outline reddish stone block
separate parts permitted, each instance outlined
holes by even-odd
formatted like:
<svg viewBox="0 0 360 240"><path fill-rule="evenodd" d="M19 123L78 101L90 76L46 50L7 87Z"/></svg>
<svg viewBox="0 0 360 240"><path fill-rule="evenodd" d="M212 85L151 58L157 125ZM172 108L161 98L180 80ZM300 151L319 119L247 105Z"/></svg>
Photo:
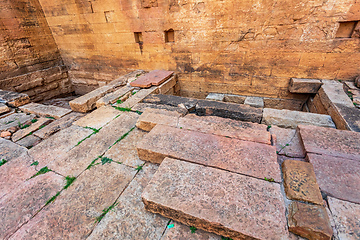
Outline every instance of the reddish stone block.
<svg viewBox="0 0 360 240"><path fill-rule="evenodd" d="M148 88L152 86L157 86L164 82L171 77L174 72L172 71L158 70L154 70L140 77L136 80L130 83L131 86L135 87Z"/></svg>

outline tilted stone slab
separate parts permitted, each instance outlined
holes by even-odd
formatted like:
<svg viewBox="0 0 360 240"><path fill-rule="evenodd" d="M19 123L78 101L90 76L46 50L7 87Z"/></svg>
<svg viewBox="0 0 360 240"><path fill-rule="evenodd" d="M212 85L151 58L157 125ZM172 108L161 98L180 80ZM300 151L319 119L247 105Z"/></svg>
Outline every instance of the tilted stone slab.
<svg viewBox="0 0 360 240"><path fill-rule="evenodd" d="M152 86L157 86L164 82L172 76L174 72L173 71L159 70L154 70L150 72L142 76L141 76L134 81L129 84L133 87L148 88Z"/></svg>
<svg viewBox="0 0 360 240"><path fill-rule="evenodd" d="M16 142L16 144L18 144L24 147L29 148L34 146L41 142L41 138L38 137L33 135L28 135L30 136L27 136Z"/></svg>
<svg viewBox="0 0 360 240"><path fill-rule="evenodd" d="M241 105L232 103L202 100L198 100L196 107L196 113L201 116L216 116L238 120L259 123L261 122L262 114L262 109L257 108L246 105Z"/></svg>
<svg viewBox="0 0 360 240"><path fill-rule="evenodd" d="M12 107L18 107L26 104L30 102L30 99L28 95L23 93L14 92L10 91L0 90L0 102L4 102L8 105Z"/></svg>
<svg viewBox="0 0 360 240"><path fill-rule="evenodd" d="M193 114L189 114L179 119L178 129L179 128L195 131L222 136L240 139L241 140L257 142L267 144L271 144L271 138L270 134L267 130L267 126L255 123L246 122L213 116L197 116Z"/></svg>
<svg viewBox="0 0 360 240"><path fill-rule="evenodd" d="M46 105L35 103L30 103L19 108L25 112L34 114L45 117L52 117L56 119L58 119L70 113L72 111L71 110L64 108L54 106L50 105Z"/></svg>
<svg viewBox="0 0 360 240"><path fill-rule="evenodd" d="M143 99L142 103L148 103L162 105L166 105L176 107L183 106L190 111L195 111L195 107L198 101L198 99L189 98L177 96L169 95L157 94L155 95L150 95Z"/></svg>
<svg viewBox="0 0 360 240"><path fill-rule="evenodd" d="M136 104L140 102L149 95L152 94L159 92L157 87L152 87L147 89L142 89L135 94L131 96L124 102L120 104L116 104L115 106L122 108L131 108Z"/></svg>
<svg viewBox="0 0 360 240"><path fill-rule="evenodd" d="M83 127L89 127L97 129L99 129L104 126L122 113L122 112L110 106L104 106L98 109L97 109L83 117L73 123L75 125L77 125Z"/></svg>
<svg viewBox="0 0 360 240"><path fill-rule="evenodd" d="M123 87L113 92L107 94L103 97L96 101L96 107L99 108L103 106L115 103L119 100L123 99L123 97L128 95L129 93L131 96L131 91L135 89L134 87L126 86Z"/></svg>
<svg viewBox="0 0 360 240"><path fill-rule="evenodd" d="M304 147L307 153L313 153L330 155L336 157L351 159L360 161L360 133L342 130L341 130L311 126L307 126L301 125L298 127Z"/></svg>
<svg viewBox="0 0 360 240"><path fill-rule="evenodd" d="M307 79L291 78L290 81L289 87L289 91L292 93L317 93L320 88L322 84L321 80L315 79Z"/></svg>
<svg viewBox="0 0 360 240"><path fill-rule="evenodd" d="M170 111L175 111L183 115L186 115L188 112L186 108L176 107L171 106L167 105L156 104L146 103L138 103L132 107L132 110L135 111L144 112L147 108L156 109L162 109Z"/></svg>
<svg viewBox="0 0 360 240"><path fill-rule="evenodd" d="M285 207L279 184L253 178L226 171L174 159L166 158L162 163L152 179L143 192L142 197L146 210L163 215L176 221L227 237L235 239L255 238L256 239L288 239L288 234L286 230Z"/></svg>
<svg viewBox="0 0 360 240"><path fill-rule="evenodd" d="M270 145L251 142L219 136L169 127L164 125L156 125L151 132L144 137L142 141L138 143L137 148L140 159L154 163L161 163L165 157L171 157L187 161L214 167L263 179L266 177L271 178L278 182L281 181L279 165L278 166L275 147Z"/></svg>
<svg viewBox="0 0 360 240"><path fill-rule="evenodd" d="M35 118L35 115L31 114L30 115L23 113L14 113L6 117L0 119L0 131L9 129L13 127L17 127Z"/></svg>
<svg viewBox="0 0 360 240"><path fill-rule="evenodd" d="M39 117L36 122L31 124L30 126L23 129L21 129L15 132L12 136L12 141L16 142L17 141L32 133L37 130L42 126L47 124L51 122L52 120L47 118Z"/></svg>
<svg viewBox="0 0 360 240"><path fill-rule="evenodd" d="M1 138L0 139L0 161L3 160L10 161L18 157L28 151L27 150L27 149L17 144L12 142L12 141Z"/></svg>
<svg viewBox="0 0 360 240"><path fill-rule="evenodd" d="M88 239L90 240L107 239L160 239L169 220L157 214L150 213L144 209L144 205L141 199L141 194L157 169L157 165L147 164L143 168L130 183L130 184L117 200L117 204L102 220L96 227Z"/></svg>
<svg viewBox="0 0 360 240"><path fill-rule="evenodd" d="M336 198L329 197L328 200L329 205L333 218L335 222L335 226L339 239L351 240L355 240L360 239L360 228L359 224L360 220L360 205L336 199Z"/></svg>
<svg viewBox="0 0 360 240"><path fill-rule="evenodd" d="M286 110L282 110L267 108L263 108L263 116L262 123L268 125L276 125L281 127L290 128L296 128L299 124L306 125L312 125L332 128L336 128L335 125L330 116L326 115L305 112Z"/></svg>
<svg viewBox="0 0 360 240"><path fill-rule="evenodd" d="M0 115L8 112L12 110L6 105L2 103L0 103Z"/></svg>
<svg viewBox="0 0 360 240"><path fill-rule="evenodd" d="M166 94L176 85L177 81L177 75L174 75L160 85L158 88L159 88L159 93L162 94Z"/></svg>
<svg viewBox="0 0 360 240"><path fill-rule="evenodd" d="M190 229L190 227L175 221L171 221L169 225L173 225L175 226L171 228L167 227L164 234L160 240L171 240L182 239L187 240L185 239L198 240L221 240L225 239L218 235L198 229L193 233Z"/></svg>
<svg viewBox="0 0 360 240"><path fill-rule="evenodd" d="M177 127L178 123L179 117L182 116L180 113L171 111L156 109L146 109L143 113L139 118L136 124L137 128L138 128L145 131L151 131L157 124L161 124L173 127Z"/></svg>
<svg viewBox="0 0 360 240"><path fill-rule="evenodd" d="M308 154L307 159L314 167L317 180L321 190L325 193L331 196L341 199L353 202L360 204L360 161L349 160L337 157L333 157L328 155Z"/></svg>
<svg viewBox="0 0 360 240"><path fill-rule="evenodd" d="M103 210L111 206L135 175L136 170L127 166L115 163L108 163L104 165L97 165L84 172L80 177L73 182L71 186L62 192L56 199L56 200L48 205L26 224L21 227L10 239L41 239L45 237L47 239L66 239L70 238L77 239L85 239L90 233L97 222L96 218L100 216Z"/></svg>
<svg viewBox="0 0 360 240"><path fill-rule="evenodd" d="M323 201L319 187L317 183L316 178L313 167L311 163L301 161L293 160L285 160L282 164L282 169L284 182L284 186L286 195L289 199L302 201L322 205Z"/></svg>
<svg viewBox="0 0 360 240"><path fill-rule="evenodd" d="M300 135L296 129L282 128L276 126L272 126L269 130L272 135L274 143L275 143L278 154L290 157L294 157L303 158L305 157L305 151L302 145L301 138L300 140Z"/></svg>

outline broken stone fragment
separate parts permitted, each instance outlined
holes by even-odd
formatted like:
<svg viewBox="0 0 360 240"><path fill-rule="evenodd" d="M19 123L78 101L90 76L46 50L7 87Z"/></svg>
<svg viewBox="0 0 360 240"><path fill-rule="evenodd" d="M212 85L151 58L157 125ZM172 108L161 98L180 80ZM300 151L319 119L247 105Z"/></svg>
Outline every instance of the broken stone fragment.
<svg viewBox="0 0 360 240"><path fill-rule="evenodd" d="M11 136L11 132L7 131L4 131L3 133L2 131L0 137L5 138Z"/></svg>

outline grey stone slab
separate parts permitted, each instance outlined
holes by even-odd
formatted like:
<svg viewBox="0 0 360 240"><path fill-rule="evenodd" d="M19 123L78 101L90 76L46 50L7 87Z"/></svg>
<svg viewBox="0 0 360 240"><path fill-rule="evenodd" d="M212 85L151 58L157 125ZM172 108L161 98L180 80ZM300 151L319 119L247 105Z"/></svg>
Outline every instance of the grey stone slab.
<svg viewBox="0 0 360 240"><path fill-rule="evenodd" d="M15 132L12 136L12 141L16 142L34 132L40 128L40 127L45 125L52 121L51 119L41 117L40 119L39 117L35 123L31 123L30 126L27 127L19 130Z"/></svg>
<svg viewBox="0 0 360 240"><path fill-rule="evenodd" d="M208 232L204 231L200 229L197 230L193 233L190 229L190 227L175 221L171 221L169 225L174 225L171 228L167 227L164 234L160 240L190 240L188 239L195 240L223 240L221 236Z"/></svg>
<svg viewBox="0 0 360 240"><path fill-rule="evenodd" d="M46 105L35 103L30 103L19 108L21 109L21 110L28 113L32 113L40 116L49 117L54 117L52 118L58 119L62 117L71 112L71 110L64 108L54 106L50 105Z"/></svg>
<svg viewBox="0 0 360 240"><path fill-rule="evenodd" d="M0 98L1 102L5 102L6 103L10 106L13 107L17 107L21 106L30 102L30 99L28 95L23 93L19 93L10 91L0 90Z"/></svg>
<svg viewBox="0 0 360 240"><path fill-rule="evenodd" d="M97 109L83 117L73 123L75 125L77 125L83 127L89 127L97 129L99 129L104 126L122 113L122 112L110 106L104 106Z"/></svg>
<svg viewBox="0 0 360 240"><path fill-rule="evenodd" d="M247 105L258 108L263 108L264 106L264 102L263 98L259 97L247 97L244 102L245 105Z"/></svg>
<svg viewBox="0 0 360 240"><path fill-rule="evenodd" d="M2 103L0 103L0 115L8 112L12 110L6 105Z"/></svg>
<svg viewBox="0 0 360 240"><path fill-rule="evenodd" d="M188 110L193 112L198 101L198 99L189 98L177 96L170 95L156 94L152 94L154 95L150 95L145 98L144 98L142 102L147 103L149 103L161 105L167 105L175 107L183 106Z"/></svg>
<svg viewBox="0 0 360 240"><path fill-rule="evenodd" d="M216 93L209 93L206 98L206 100L219 101L221 102L224 101L225 95L226 94Z"/></svg>
<svg viewBox="0 0 360 240"><path fill-rule="evenodd" d="M26 122L31 120L35 118L35 115L31 114L19 113L15 113L0 119L0 131L10 129L8 128L17 127L25 123Z"/></svg>
<svg viewBox="0 0 360 240"><path fill-rule="evenodd" d="M243 104L247 96L236 95L230 94L225 94L224 101L227 102L231 102L241 104Z"/></svg>
<svg viewBox="0 0 360 240"><path fill-rule="evenodd" d="M103 97L96 101L96 107L99 108L103 106L116 103L117 101L129 93L131 94L131 91L135 89L134 87L129 86L125 86L113 92L107 94Z"/></svg>
<svg viewBox="0 0 360 240"><path fill-rule="evenodd" d="M0 160L5 159L3 160L10 161L18 157L28 151L27 150L27 149L17 144L12 142L12 141L1 138L0 139L0 150L1 148L0 155Z"/></svg>
<svg viewBox="0 0 360 240"><path fill-rule="evenodd" d="M167 105L156 104L148 103L137 103L137 104L133 106L132 110L135 111L144 112L146 108L158 109L162 109L170 111L175 111L183 115L186 115L188 112L186 108L176 107L171 106Z"/></svg>
<svg viewBox="0 0 360 240"><path fill-rule="evenodd" d="M320 88L322 84L321 80L315 79L307 79L291 78L290 81L289 87L289 91L292 93L317 93L317 92Z"/></svg>
<svg viewBox="0 0 360 240"><path fill-rule="evenodd" d="M30 148L38 144L41 140L42 139L38 137L33 135L28 135L30 136L27 136L16 142L16 144L18 144L26 148Z"/></svg>

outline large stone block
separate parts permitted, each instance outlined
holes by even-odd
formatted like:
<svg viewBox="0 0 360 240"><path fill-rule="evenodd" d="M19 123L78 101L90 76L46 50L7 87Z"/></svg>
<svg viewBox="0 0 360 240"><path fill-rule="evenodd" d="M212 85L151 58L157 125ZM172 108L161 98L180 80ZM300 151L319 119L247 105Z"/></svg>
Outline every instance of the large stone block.
<svg viewBox="0 0 360 240"><path fill-rule="evenodd" d="M116 109L111 106L104 106L97 109L83 117L72 123L76 125L83 127L89 127L97 129L99 129L104 126L122 113L122 112Z"/></svg>
<svg viewBox="0 0 360 240"><path fill-rule="evenodd" d="M175 107L183 106L187 109L191 111L195 110L195 107L198 101L198 99L189 98L177 96L169 95L158 94L156 95L150 95L143 99L143 103L147 103L163 105L167 105Z"/></svg>
<svg viewBox="0 0 360 240"><path fill-rule="evenodd" d="M106 105L116 103L117 101L122 99L123 102L124 98L124 96L127 100L128 97L125 97L126 96L131 93L132 90L134 90L134 87L126 86L123 87L113 92L107 94L103 97L96 101L96 107L99 108Z"/></svg>
<svg viewBox="0 0 360 240"><path fill-rule="evenodd" d="M171 111L156 109L151 109L147 108L142 114L139 118L136 124L137 128L138 128L145 131L150 131L158 124L166 125L169 126L173 127L177 127L180 116L182 116L180 113Z"/></svg>
<svg viewBox="0 0 360 240"><path fill-rule="evenodd" d="M148 88L152 86L157 86L161 84L171 77L174 72L172 71L158 70L154 70L140 77L134 81L129 84L133 87L135 87Z"/></svg>
<svg viewBox="0 0 360 240"><path fill-rule="evenodd" d="M0 102L4 101L6 103L10 106L13 107L19 107L26 104L30 102L30 99L28 95L23 93L19 93L10 91L0 90Z"/></svg>
<svg viewBox="0 0 360 240"><path fill-rule="evenodd" d="M23 138L39 129L40 127L45 125L51 122L52 121L51 119L40 117L42 118L37 119L37 121L36 122L31 124L30 126L23 129L21 129L15 132L12 136L12 141L16 142L17 141Z"/></svg>
<svg viewBox="0 0 360 240"><path fill-rule="evenodd" d="M50 105L46 105L35 103L30 103L19 108L25 112L34 114L46 117L52 117L56 119L58 119L70 113L72 111L71 110L64 108L59 107Z"/></svg>
<svg viewBox="0 0 360 240"><path fill-rule="evenodd" d="M3 160L9 161L18 157L24 153L27 152L27 149L11 141L1 138L0 139L0 150L1 148L0 155L0 161Z"/></svg>
<svg viewBox="0 0 360 240"><path fill-rule="evenodd" d="M18 113L14 113L2 118L0 118L0 131L5 130L7 130L13 127L18 127L29 121L30 121L35 118L35 115L33 114Z"/></svg>
<svg viewBox="0 0 360 240"><path fill-rule="evenodd" d="M289 91L292 93L317 93L317 92L320 88L322 84L321 80L315 79L307 79L291 78L290 80Z"/></svg>

